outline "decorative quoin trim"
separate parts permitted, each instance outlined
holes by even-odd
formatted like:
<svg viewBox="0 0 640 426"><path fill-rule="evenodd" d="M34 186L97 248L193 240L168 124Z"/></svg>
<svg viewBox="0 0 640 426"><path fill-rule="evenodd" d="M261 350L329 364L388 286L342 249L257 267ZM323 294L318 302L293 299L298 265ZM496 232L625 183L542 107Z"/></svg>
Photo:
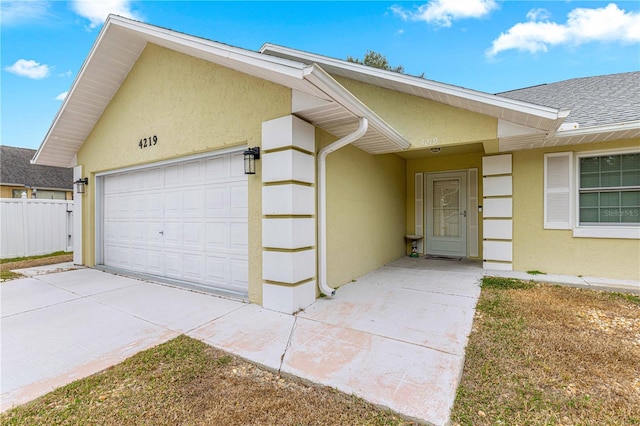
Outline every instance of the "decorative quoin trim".
<svg viewBox="0 0 640 426"><path fill-rule="evenodd" d="M315 185L315 128L310 124L294 116L287 116L264 122L262 128L262 168L263 196L262 200L263 282L263 307L290 314L306 307L315 301L316 291L316 221L315 188L309 185Z"/></svg>
<svg viewBox="0 0 640 426"><path fill-rule="evenodd" d="M483 269L513 270L513 243L512 239L513 219L513 202L512 197L513 193L512 176L512 154L483 157L482 163L483 167L483 202L484 206L483 223Z"/></svg>

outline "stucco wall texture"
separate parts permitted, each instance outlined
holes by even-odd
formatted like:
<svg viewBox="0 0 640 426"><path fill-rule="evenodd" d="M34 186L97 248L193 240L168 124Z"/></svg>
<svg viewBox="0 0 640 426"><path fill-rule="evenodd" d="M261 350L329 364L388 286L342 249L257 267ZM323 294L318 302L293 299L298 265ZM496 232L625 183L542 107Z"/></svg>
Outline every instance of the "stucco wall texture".
<svg viewBox="0 0 640 426"><path fill-rule="evenodd" d="M151 44L145 49L77 154L77 161L93 184L96 173L231 147L261 146L261 122L289 114L291 110L291 91L287 88ZM261 197L260 162L258 162L258 174L249 177L249 288L249 299L260 303L262 287ZM83 225L84 229L83 256L87 265L95 265L95 185L90 184L83 198ZM139 139L157 134L158 144L152 148L139 149Z"/></svg>
<svg viewBox="0 0 640 426"><path fill-rule="evenodd" d="M405 254L406 178L406 161L394 154L373 156L353 146L347 146L327 156L327 278L329 286L341 286ZM319 129L316 133L318 150L336 138Z"/></svg>
<svg viewBox="0 0 640 426"><path fill-rule="evenodd" d="M637 239L575 238L571 230L545 230L543 215L544 192L543 188L544 154L551 152L579 152L626 148L637 148L640 144L640 139L560 147L542 150L518 151L513 153L513 206L514 210L513 233L513 269L520 271L537 270L548 273L633 280L640 280L640 245Z"/></svg>

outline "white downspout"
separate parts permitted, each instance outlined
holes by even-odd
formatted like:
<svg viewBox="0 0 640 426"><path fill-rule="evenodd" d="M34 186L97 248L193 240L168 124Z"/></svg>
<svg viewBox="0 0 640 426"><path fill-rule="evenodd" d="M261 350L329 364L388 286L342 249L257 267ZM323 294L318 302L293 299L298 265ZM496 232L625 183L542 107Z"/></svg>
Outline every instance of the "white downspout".
<svg viewBox="0 0 640 426"><path fill-rule="evenodd" d="M333 296L336 290L328 286L327 281L327 257L326 194L326 159L327 155L341 148L354 142L362 137L366 132L368 128L368 119L361 116L358 129L354 132L344 137L321 149L318 154L318 213L319 241L318 248L319 252L318 261L318 282L320 291L327 296Z"/></svg>

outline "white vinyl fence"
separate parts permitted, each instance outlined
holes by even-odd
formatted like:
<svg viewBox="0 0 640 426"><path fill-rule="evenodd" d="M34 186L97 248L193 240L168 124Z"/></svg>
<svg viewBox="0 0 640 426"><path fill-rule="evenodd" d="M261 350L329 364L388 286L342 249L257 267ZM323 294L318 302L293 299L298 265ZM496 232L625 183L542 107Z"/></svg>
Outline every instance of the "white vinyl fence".
<svg viewBox="0 0 640 426"><path fill-rule="evenodd" d="M73 201L38 199L0 199L0 258L9 258L47 254L58 251L73 251Z"/></svg>

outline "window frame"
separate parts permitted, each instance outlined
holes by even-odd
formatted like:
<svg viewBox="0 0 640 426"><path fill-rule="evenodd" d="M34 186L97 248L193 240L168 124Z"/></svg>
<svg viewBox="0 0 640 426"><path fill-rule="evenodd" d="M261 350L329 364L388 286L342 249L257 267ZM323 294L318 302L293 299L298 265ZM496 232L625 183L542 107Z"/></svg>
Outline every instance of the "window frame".
<svg viewBox="0 0 640 426"><path fill-rule="evenodd" d="M600 238L640 239L640 224L634 223L618 223L609 225L603 224L580 225L580 160L584 158L595 157L600 157L610 155L640 154L640 150L636 149L627 148L623 149L574 152L573 177L573 203L575 207L573 209L574 220L573 233L573 237Z"/></svg>

